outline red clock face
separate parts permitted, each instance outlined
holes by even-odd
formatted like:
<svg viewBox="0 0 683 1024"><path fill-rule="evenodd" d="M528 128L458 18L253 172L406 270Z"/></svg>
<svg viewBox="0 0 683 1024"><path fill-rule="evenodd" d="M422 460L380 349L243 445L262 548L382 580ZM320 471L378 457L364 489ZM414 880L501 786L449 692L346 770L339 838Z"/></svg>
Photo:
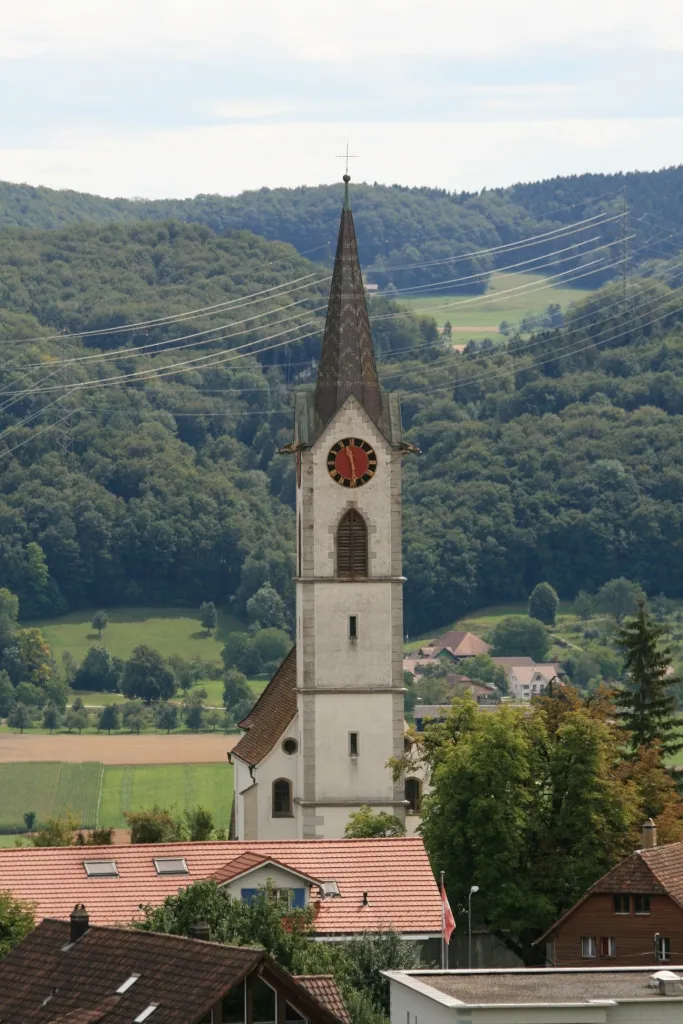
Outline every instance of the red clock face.
<svg viewBox="0 0 683 1024"><path fill-rule="evenodd" d="M328 471L333 480L343 486L348 487L359 487L370 481L375 473L377 466L377 457L371 446L363 440L354 438L346 438L333 445L328 454L327 463Z"/></svg>

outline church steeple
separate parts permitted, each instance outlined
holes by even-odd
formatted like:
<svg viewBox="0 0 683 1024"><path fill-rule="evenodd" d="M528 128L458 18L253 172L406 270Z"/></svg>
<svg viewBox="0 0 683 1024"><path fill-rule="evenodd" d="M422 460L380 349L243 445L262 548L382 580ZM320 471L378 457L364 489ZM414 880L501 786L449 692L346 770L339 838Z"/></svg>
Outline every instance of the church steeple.
<svg viewBox="0 0 683 1024"><path fill-rule="evenodd" d="M375 423L379 422L382 412L382 403L353 220L349 199L349 174L344 174L345 198L342 212L315 395L315 409L323 425L328 422L350 394L354 394Z"/></svg>

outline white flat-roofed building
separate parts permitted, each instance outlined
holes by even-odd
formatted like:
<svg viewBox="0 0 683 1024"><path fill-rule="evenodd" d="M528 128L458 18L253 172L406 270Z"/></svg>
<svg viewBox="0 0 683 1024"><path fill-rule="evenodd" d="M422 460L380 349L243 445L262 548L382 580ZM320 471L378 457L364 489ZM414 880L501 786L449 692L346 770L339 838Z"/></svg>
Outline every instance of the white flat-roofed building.
<svg viewBox="0 0 683 1024"><path fill-rule="evenodd" d="M622 968L593 968L424 971L384 971L390 981L391 1003L391 1024L467 1024L672 1024L683 1020L683 967L677 966L659 970L652 965L648 967Z"/></svg>

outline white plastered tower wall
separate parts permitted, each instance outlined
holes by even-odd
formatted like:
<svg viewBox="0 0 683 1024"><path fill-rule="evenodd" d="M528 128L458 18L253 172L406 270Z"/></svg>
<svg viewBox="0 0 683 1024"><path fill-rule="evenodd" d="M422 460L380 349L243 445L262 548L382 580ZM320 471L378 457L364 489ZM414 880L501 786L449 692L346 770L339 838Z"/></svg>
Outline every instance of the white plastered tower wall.
<svg viewBox="0 0 683 1024"><path fill-rule="evenodd" d="M401 452L393 448L356 398L350 394L310 448L301 453L301 482L297 490L297 704L301 739L296 786L297 820L300 838L337 838L342 836L350 814L364 804L404 818L405 810L403 782L394 783L386 762L392 756L401 757L404 732L402 646L403 615L401 533ZM362 487L346 488L333 481L327 469L327 454L334 443L346 437L365 440L376 452L378 466L372 479ZM348 580L337 577L336 532L341 518L351 507L361 513L368 530L368 578ZM349 755L349 733L358 733L358 756ZM358 635L355 641L349 637L349 616L356 616Z"/></svg>

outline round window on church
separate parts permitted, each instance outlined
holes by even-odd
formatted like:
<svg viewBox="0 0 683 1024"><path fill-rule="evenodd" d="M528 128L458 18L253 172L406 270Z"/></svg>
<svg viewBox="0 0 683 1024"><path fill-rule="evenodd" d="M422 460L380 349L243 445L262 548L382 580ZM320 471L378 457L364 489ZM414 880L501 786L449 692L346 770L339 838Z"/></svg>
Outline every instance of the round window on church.
<svg viewBox="0 0 683 1024"><path fill-rule="evenodd" d="M296 753L298 749L298 744L296 740L292 738L288 738L283 742L282 747L285 753L289 755L292 755Z"/></svg>

